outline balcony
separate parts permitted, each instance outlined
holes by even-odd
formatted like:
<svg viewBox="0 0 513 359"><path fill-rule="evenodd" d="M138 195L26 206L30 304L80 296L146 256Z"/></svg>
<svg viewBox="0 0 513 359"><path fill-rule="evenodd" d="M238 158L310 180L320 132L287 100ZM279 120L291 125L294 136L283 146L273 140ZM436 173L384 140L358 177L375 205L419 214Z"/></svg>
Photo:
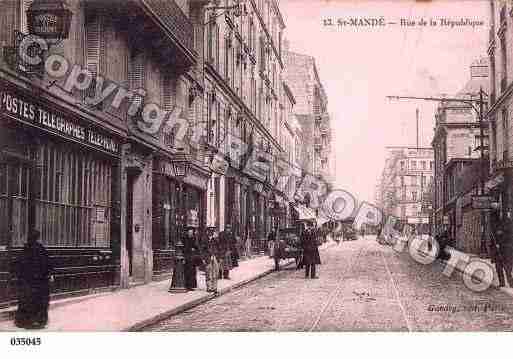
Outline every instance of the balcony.
<svg viewBox="0 0 513 359"><path fill-rule="evenodd" d="M173 61L173 65L186 68L196 64L198 56L194 48L194 25L174 0L132 0L135 6L124 6L125 15L130 21L128 30L138 36L133 40L154 48L157 53L160 53L163 60Z"/></svg>

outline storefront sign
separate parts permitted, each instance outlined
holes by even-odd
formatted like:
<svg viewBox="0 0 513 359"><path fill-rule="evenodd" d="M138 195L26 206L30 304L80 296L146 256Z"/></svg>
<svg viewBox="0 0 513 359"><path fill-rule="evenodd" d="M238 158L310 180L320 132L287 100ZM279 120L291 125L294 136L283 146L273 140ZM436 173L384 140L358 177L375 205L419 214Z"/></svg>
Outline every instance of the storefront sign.
<svg viewBox="0 0 513 359"><path fill-rule="evenodd" d="M482 195L476 195L472 196L472 207L473 209L486 210L491 210L492 208L492 203L494 202L494 198L492 196Z"/></svg>
<svg viewBox="0 0 513 359"><path fill-rule="evenodd" d="M119 145L117 141L110 137L90 128L83 126L76 121L70 119L31 101L7 92L0 92L0 114L4 114L18 121L32 125L69 139L92 146L111 153L119 154Z"/></svg>

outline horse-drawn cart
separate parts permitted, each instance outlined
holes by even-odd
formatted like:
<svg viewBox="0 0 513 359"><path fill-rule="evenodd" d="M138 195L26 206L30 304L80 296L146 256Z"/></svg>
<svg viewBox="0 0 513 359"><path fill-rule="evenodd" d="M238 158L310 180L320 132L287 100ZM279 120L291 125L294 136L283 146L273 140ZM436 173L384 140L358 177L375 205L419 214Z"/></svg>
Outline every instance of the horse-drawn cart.
<svg viewBox="0 0 513 359"><path fill-rule="evenodd" d="M279 263L281 259L294 258L296 263L296 267L299 266L302 254L299 230L301 230L299 226L295 227L289 227L280 229L274 245L274 255L275 265L278 270L279 268Z"/></svg>

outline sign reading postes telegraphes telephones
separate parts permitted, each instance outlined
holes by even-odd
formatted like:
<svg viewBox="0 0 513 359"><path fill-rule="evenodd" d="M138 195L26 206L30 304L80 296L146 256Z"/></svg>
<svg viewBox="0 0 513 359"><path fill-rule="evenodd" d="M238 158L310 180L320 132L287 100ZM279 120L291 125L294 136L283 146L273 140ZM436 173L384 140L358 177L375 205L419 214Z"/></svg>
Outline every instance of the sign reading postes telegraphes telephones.
<svg viewBox="0 0 513 359"><path fill-rule="evenodd" d="M101 150L112 154L119 155L120 150L120 146L118 141L101 130L87 125L77 118L69 116L38 103L28 96L8 91L0 91L0 116L5 116L15 120L44 130L54 134Z"/></svg>
<svg viewBox="0 0 513 359"><path fill-rule="evenodd" d="M476 195L472 196L472 208L474 209L485 210L489 210L493 209L492 205L495 201L493 197L494 196L484 195Z"/></svg>

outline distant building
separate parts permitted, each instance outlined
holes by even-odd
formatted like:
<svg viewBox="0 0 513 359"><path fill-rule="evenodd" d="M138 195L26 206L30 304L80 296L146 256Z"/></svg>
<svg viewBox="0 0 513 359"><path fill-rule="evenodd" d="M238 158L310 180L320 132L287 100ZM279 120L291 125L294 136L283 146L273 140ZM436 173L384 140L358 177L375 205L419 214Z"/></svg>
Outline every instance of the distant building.
<svg viewBox="0 0 513 359"><path fill-rule="evenodd" d="M334 178L334 161L331 149L332 132L329 113L327 109L328 101L327 96L319 76L314 58L308 55L296 53L288 50L288 42L284 40L284 50L283 55L285 67L284 76L296 100L294 111L303 130L305 140L301 158L303 167L306 171L317 176L321 176L328 182L332 182Z"/></svg>
<svg viewBox="0 0 513 359"><path fill-rule="evenodd" d="M432 148L420 148L400 146L392 146L386 148L387 156L381 178L376 190L376 197L377 205L382 209L384 216L393 216L399 219L401 222L416 225L423 224L428 225L430 217L430 209L428 208L429 198L427 198L433 178L433 170L434 162Z"/></svg>

